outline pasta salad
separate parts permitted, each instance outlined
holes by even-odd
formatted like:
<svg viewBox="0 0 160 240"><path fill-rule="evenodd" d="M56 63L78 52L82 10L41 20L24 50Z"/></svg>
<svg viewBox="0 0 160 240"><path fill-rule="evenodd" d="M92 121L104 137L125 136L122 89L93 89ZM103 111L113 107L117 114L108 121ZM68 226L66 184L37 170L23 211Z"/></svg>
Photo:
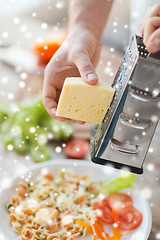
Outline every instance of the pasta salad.
<svg viewBox="0 0 160 240"><path fill-rule="evenodd" d="M11 199L7 205L10 223L13 229L18 236L19 240L49 240L58 239L67 240L65 239L73 240L76 238L82 238L89 234L94 236L94 240L98 239L107 240L114 240L119 239L128 231L136 228L142 223L142 214L134 207L132 198L127 194L119 192L118 191L127 187L132 187L134 181L134 175L130 174L126 177L120 177L108 183L101 180L95 182L91 181L87 175L77 175L71 170L62 169L55 177L53 173L40 174L34 181L28 181L20 182L16 190L16 195ZM106 224L111 226L113 233L111 236L106 232L104 228Z"/></svg>

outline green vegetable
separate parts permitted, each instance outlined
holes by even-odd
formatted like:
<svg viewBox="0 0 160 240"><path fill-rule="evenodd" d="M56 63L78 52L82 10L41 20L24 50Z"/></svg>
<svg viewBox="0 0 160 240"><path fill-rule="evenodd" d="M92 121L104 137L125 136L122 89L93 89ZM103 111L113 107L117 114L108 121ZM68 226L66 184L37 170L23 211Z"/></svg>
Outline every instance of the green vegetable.
<svg viewBox="0 0 160 240"><path fill-rule="evenodd" d="M42 147L37 146L37 147L35 146L33 147L32 148L30 152L31 156L35 162L43 162L49 160L51 153L51 151L49 147L47 146L40 146Z"/></svg>
<svg viewBox="0 0 160 240"><path fill-rule="evenodd" d="M131 173L128 173L123 176L117 178L113 180L108 183L102 185L101 190L102 192L110 194L114 192L117 192L125 188L132 188L134 183L135 183L135 175Z"/></svg>
<svg viewBox="0 0 160 240"><path fill-rule="evenodd" d="M54 141L60 141L62 139L61 126L61 122L57 121L59 120L54 119L50 121L50 125L49 125L51 132L52 132Z"/></svg>
<svg viewBox="0 0 160 240"><path fill-rule="evenodd" d="M71 134L72 136L73 130L73 129L71 125L67 122L62 122L61 125L62 138L65 140L67 140L70 136Z"/></svg>
<svg viewBox="0 0 160 240"><path fill-rule="evenodd" d="M0 132L2 141L7 149L8 145L12 145L14 150L19 153L30 153L34 161L39 162L48 160L50 157L50 150L47 145L50 138L48 137L53 135L53 141L60 141L64 140L65 141L71 137L73 130L71 125L67 122L61 122L57 120L52 118L47 112L44 107L41 100L41 94L32 99L15 104L0 102Z"/></svg>
<svg viewBox="0 0 160 240"><path fill-rule="evenodd" d="M1 134L2 142L7 146L8 144L12 144L14 139L14 136L12 132L12 127L14 119L12 118L8 118L5 120L4 121L1 126Z"/></svg>
<svg viewBox="0 0 160 240"><path fill-rule="evenodd" d="M5 102L1 102L0 105L0 124L6 119L8 115L12 113L13 109L11 105L7 105L9 104Z"/></svg>
<svg viewBox="0 0 160 240"><path fill-rule="evenodd" d="M73 129L69 122L65 121L66 122L61 122L56 119L52 119L54 118L50 119L48 127L50 132L52 132L53 136L53 139L56 141L65 140L69 139L73 132Z"/></svg>
<svg viewBox="0 0 160 240"><path fill-rule="evenodd" d="M25 139L24 139L21 137L16 137L13 142L13 146L15 151L19 153L22 153L30 151L29 141Z"/></svg>

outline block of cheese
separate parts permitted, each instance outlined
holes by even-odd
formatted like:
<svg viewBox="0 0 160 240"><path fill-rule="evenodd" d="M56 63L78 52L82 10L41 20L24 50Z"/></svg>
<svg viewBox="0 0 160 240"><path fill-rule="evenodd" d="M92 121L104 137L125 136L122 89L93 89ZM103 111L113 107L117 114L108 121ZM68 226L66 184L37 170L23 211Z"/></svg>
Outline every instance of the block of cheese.
<svg viewBox="0 0 160 240"><path fill-rule="evenodd" d="M66 78L63 86L58 105L57 110L57 116L68 118L75 120L78 120L93 123L100 124L102 121L109 107L114 95L115 91L111 86L104 82L100 82L100 81L95 85L90 85L82 81L83 80L79 77L68 77L70 78Z"/></svg>

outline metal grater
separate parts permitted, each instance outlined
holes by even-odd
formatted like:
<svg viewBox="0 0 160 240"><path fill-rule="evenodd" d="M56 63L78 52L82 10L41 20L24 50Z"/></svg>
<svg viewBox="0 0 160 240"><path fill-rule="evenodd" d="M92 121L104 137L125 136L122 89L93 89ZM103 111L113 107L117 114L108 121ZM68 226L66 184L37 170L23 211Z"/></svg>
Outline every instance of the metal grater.
<svg viewBox="0 0 160 240"><path fill-rule="evenodd" d="M160 52L153 54L149 53L144 46L142 37L134 35L132 38L123 60L112 85L115 88L116 92L110 107L103 120L102 124L94 126L91 130L91 158L93 162L104 165L108 164L119 169L128 169L132 172L139 174L143 174L143 163L155 131L160 115Z"/></svg>

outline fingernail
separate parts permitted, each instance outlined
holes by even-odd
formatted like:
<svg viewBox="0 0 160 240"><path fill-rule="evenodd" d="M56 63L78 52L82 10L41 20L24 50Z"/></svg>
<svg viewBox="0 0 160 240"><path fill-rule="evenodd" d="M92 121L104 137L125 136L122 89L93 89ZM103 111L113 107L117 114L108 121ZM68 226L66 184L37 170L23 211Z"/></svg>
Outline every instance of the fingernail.
<svg viewBox="0 0 160 240"><path fill-rule="evenodd" d="M153 51L158 51L160 48L160 39L158 38L154 38L156 39L152 40L151 44Z"/></svg>
<svg viewBox="0 0 160 240"><path fill-rule="evenodd" d="M91 73L87 75L87 80L90 81L97 80L97 75L92 73Z"/></svg>

